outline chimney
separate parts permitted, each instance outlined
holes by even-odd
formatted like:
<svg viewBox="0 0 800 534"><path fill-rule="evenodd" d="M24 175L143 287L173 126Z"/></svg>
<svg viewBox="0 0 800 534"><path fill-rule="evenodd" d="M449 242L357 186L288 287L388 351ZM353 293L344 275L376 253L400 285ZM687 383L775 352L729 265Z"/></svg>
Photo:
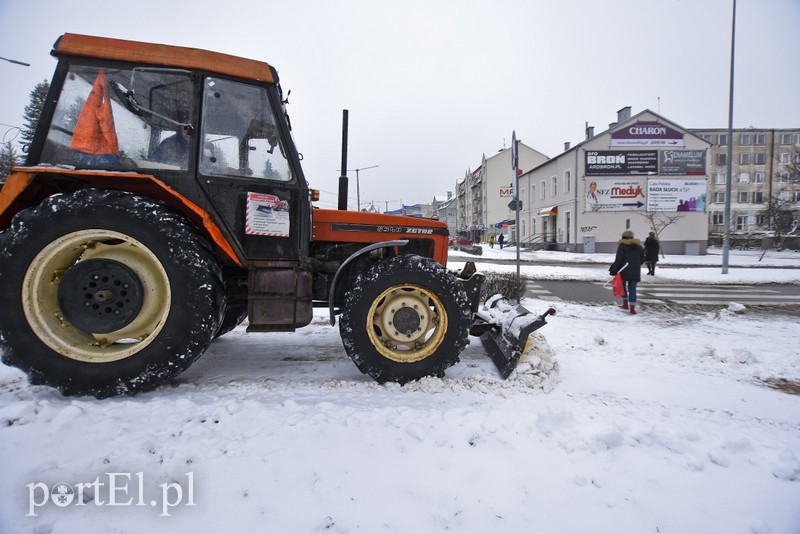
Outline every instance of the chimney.
<svg viewBox="0 0 800 534"><path fill-rule="evenodd" d="M586 139L588 140L593 138L594 136L594 126L588 126L588 122L586 128Z"/></svg>
<svg viewBox="0 0 800 534"><path fill-rule="evenodd" d="M564 150L565 152L569 150L571 146L571 144L568 140L567 142L564 142Z"/></svg>
<svg viewBox="0 0 800 534"><path fill-rule="evenodd" d="M618 124L618 122L611 122L613 123L609 123L609 125L608 129L611 130L617 126Z"/></svg>
<svg viewBox="0 0 800 534"><path fill-rule="evenodd" d="M617 111L617 123L621 123L631 118L631 106L627 106Z"/></svg>
<svg viewBox="0 0 800 534"><path fill-rule="evenodd" d="M453 194L453 192L451 191L447 191L447 200L450 200L452 198Z"/></svg>

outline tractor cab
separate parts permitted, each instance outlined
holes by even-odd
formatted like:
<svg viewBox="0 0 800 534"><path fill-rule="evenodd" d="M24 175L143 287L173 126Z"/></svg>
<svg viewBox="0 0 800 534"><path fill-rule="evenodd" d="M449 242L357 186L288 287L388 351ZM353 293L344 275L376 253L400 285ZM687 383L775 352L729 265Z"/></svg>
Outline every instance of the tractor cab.
<svg viewBox="0 0 800 534"><path fill-rule="evenodd" d="M60 59L42 119L48 127L40 129L29 153L27 165L48 165L85 170L114 171L152 176L211 215L244 264L265 259L299 259L307 254L309 203L307 188L289 130L289 125L275 71L265 63L239 59L240 63L226 61L228 56L211 52L85 36L66 34L56 43L53 53Z"/></svg>

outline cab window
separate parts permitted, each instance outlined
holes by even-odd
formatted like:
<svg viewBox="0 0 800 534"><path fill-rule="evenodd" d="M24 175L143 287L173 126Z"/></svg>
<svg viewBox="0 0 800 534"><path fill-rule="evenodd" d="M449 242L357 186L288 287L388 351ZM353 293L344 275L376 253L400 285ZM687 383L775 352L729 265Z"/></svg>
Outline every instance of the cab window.
<svg viewBox="0 0 800 534"><path fill-rule="evenodd" d="M207 175L222 175L264 179L287 182L292 180L292 175L279 133L276 119L265 88L223 79L209 77L204 80L202 127L202 153L199 166L200 172Z"/></svg>

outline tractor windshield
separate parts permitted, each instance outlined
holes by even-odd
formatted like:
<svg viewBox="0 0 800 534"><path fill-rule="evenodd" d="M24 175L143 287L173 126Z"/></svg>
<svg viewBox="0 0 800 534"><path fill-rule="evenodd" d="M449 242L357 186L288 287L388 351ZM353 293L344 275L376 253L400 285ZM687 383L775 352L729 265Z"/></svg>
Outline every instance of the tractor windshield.
<svg viewBox="0 0 800 534"><path fill-rule="evenodd" d="M184 171L189 168L189 149L193 132L192 124L196 124L194 103L195 81L188 71L168 69L122 69L102 68L72 64L63 85L49 130L40 163L70 165L80 168L93 168L119 170L154 169Z"/></svg>

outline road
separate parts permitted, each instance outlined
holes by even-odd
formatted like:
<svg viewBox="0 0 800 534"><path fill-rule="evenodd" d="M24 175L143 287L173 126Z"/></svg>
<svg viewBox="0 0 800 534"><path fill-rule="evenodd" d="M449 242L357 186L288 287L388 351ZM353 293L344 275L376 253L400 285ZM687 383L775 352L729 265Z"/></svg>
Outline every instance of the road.
<svg viewBox="0 0 800 534"><path fill-rule="evenodd" d="M650 282L643 278L637 289L639 304L704 305L726 305L732 302L754 306L800 306L800 285L775 284L745 285L707 285L675 283ZM528 284L528 291L526 296L545 300L596 303L609 303L613 302L610 286L604 286L603 282L531 280Z"/></svg>

